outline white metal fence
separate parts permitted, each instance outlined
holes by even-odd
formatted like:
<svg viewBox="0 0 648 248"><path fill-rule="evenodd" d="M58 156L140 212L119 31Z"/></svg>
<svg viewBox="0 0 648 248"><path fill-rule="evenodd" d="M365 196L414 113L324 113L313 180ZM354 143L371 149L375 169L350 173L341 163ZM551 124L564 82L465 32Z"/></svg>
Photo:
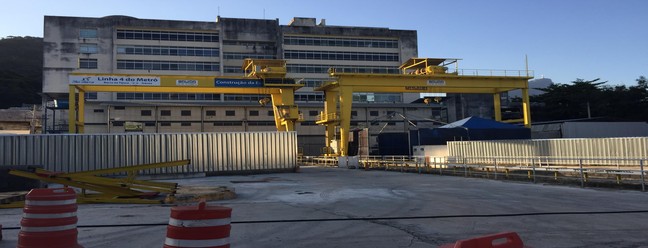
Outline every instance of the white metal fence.
<svg viewBox="0 0 648 248"><path fill-rule="evenodd" d="M279 170L294 169L297 165L297 136L295 132L250 132L240 133L233 132L229 133L169 133L147 134L100 134L22 135L0 136L0 165L42 165L45 169L53 171L72 172L128 166L133 165L191 159L191 165L177 167L149 170L141 174L233 172Z"/></svg>
<svg viewBox="0 0 648 248"><path fill-rule="evenodd" d="M600 138L578 139L550 139L528 140L505 140L483 141L458 141L448 142L449 157L470 157L472 161L477 162L489 163L494 158L498 158L498 163L518 163L520 158L536 158L541 159L546 156L546 162L557 165L579 165L579 159L587 159L587 163L593 165L639 165L638 159L648 158L648 137L630 137L626 138Z"/></svg>

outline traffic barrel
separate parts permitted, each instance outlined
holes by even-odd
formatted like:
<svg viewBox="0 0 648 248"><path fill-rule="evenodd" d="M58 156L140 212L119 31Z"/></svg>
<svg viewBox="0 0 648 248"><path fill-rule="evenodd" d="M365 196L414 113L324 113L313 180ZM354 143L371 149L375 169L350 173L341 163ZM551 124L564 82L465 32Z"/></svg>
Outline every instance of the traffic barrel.
<svg viewBox="0 0 648 248"><path fill-rule="evenodd" d="M446 244L439 247L440 248L525 248L523 242L517 233L513 232L504 232L495 234L472 238L464 240L460 240L453 244Z"/></svg>
<svg viewBox="0 0 648 248"><path fill-rule="evenodd" d="M74 190L70 188L58 188L54 189L32 189L26 196L25 205L23 209L23 217L21 221L21 228L18 239L18 248L46 247L53 248L83 248L77 242L77 211L76 194Z"/></svg>
<svg viewBox="0 0 648 248"><path fill-rule="evenodd" d="M227 207L217 206L207 206L204 200L196 206L178 206L172 208L165 241L164 248L194 247L225 248L230 248L229 242L231 215L232 209Z"/></svg>

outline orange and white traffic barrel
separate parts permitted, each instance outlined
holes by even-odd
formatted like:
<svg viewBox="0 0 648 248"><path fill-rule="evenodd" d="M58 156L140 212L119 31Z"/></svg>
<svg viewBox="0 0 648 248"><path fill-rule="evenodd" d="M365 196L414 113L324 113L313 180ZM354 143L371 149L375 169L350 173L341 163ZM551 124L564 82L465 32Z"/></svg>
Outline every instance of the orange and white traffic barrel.
<svg viewBox="0 0 648 248"><path fill-rule="evenodd" d="M78 248L82 247L77 242L77 214L76 194L72 188L59 188L55 189L32 189L26 196L25 205L23 209L23 217L21 221L21 229L18 240L18 248L46 247L53 248Z"/></svg>
<svg viewBox="0 0 648 248"><path fill-rule="evenodd" d="M172 208L164 246L166 248L193 247L226 248L230 247L229 243L231 215L232 209L227 207L217 206L207 206L205 202L201 201L198 206L180 206Z"/></svg>

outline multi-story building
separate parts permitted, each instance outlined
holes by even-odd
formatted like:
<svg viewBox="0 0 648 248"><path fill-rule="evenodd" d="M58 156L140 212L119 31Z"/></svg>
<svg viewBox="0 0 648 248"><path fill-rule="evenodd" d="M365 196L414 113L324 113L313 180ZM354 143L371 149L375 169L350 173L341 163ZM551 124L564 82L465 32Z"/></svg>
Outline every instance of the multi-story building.
<svg viewBox="0 0 648 248"><path fill-rule="evenodd" d="M286 59L289 78L293 78L306 86L296 91L295 100L305 120L296 126L300 145L306 154L319 154L324 144L324 127L314 124L323 106L323 94L313 90L327 80L329 67L346 72L373 73L400 73L398 66L408 59L417 56L417 32L412 30L396 30L385 28L330 26L323 20L317 24L315 18L295 18L287 25L280 25L278 20L219 18L214 22L205 22L139 19L126 16L112 16L97 18L46 16L44 22L44 75L43 87L44 103L62 102L68 99L69 73L211 76L244 76L241 66L244 59ZM266 95L234 94L115 93L86 93L85 133L116 133L130 131L128 123L139 123L135 129L144 132L183 132L266 131L275 129L272 109L257 102ZM420 123L419 127L431 127L436 121L447 122L445 107L441 104L412 103L420 97L416 93L375 93L354 93L354 102L352 127L369 128L371 138L382 132L406 132L414 127L409 122ZM53 132L66 119L45 120L45 132ZM67 116L62 112L57 116Z"/></svg>

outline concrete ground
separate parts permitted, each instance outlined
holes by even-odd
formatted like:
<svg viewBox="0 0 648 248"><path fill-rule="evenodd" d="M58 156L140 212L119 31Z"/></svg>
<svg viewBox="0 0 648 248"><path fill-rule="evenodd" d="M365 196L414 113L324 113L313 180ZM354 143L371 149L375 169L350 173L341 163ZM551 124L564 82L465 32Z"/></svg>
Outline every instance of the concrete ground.
<svg viewBox="0 0 648 248"><path fill-rule="evenodd" d="M334 168L306 167L298 173L211 177L177 180L182 185L220 185L234 187L238 195L237 199L209 203L233 207L231 239L232 247L432 247L466 238L505 231L519 232L526 245L533 247L648 247L648 193L602 189L583 189L575 187L499 181L482 179L394 172L353 170ZM94 204L78 206L79 225L160 224L156 226L105 227L79 228L79 243L86 247L160 247L164 243L166 223L169 216L170 206ZM21 209L0 209L0 223L5 227L17 227L21 217ZM502 216L497 215L532 213L625 211L626 210L644 210L639 213L573 214ZM274 223L235 223L251 221L327 219L370 218L369 220L325 221ZM3 230L4 240L0 242L0 247L16 247L18 230ZM386 217L417 217L433 218L403 219L379 219ZM494 215L485 217L466 217L465 215Z"/></svg>

